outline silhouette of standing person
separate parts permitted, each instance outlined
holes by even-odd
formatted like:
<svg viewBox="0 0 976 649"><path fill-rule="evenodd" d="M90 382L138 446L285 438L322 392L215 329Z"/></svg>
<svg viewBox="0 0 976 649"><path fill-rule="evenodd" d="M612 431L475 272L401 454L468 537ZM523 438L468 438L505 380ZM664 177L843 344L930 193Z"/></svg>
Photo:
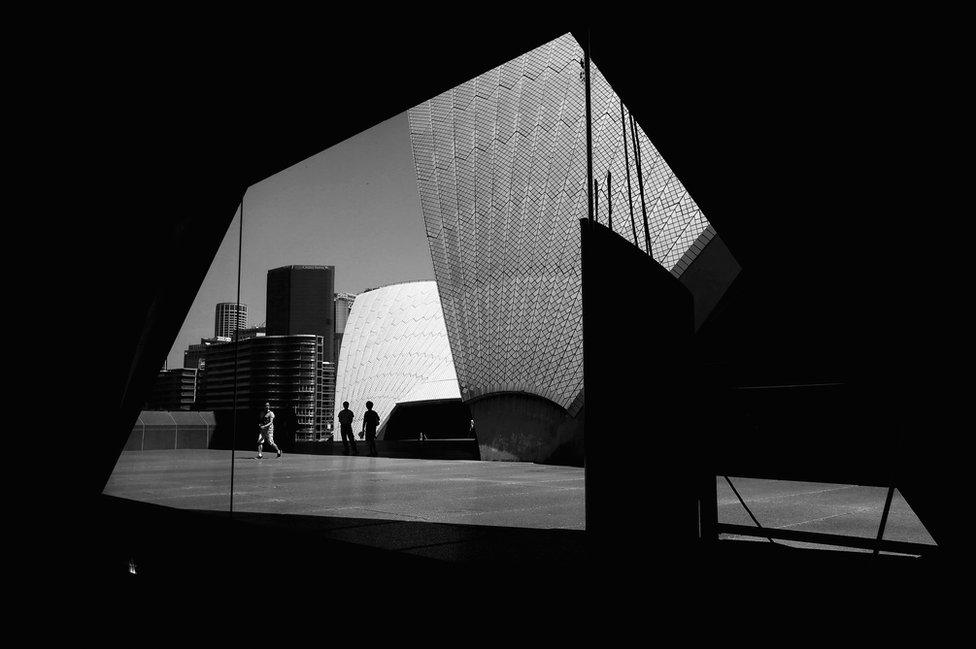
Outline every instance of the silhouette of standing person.
<svg viewBox="0 0 976 649"><path fill-rule="evenodd" d="M351 446L352 453L358 455L355 439L352 427L352 423L354 418L354 414L349 408L349 404L347 401L342 403L343 407L338 416L341 437L345 453L348 454Z"/></svg>
<svg viewBox="0 0 976 649"><path fill-rule="evenodd" d="M282 456L282 452L277 446L274 441L274 412L270 409L270 405L267 401L264 405L264 411L261 415L259 421L259 433L257 447L259 459L263 457L262 452L264 442L266 441L271 449L275 450L279 459Z"/></svg>
<svg viewBox="0 0 976 649"><path fill-rule="evenodd" d="M367 410L364 414L362 435L363 433L369 446L370 456L376 456L377 453L375 441L377 429L380 422L380 417L373 409L373 403L367 400L366 405Z"/></svg>

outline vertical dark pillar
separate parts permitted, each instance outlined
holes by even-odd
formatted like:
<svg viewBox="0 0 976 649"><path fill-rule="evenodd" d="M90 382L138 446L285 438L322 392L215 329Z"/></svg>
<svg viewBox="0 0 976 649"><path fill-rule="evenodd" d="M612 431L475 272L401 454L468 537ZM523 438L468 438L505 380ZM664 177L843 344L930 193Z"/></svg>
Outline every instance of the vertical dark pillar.
<svg viewBox="0 0 976 649"><path fill-rule="evenodd" d="M696 402L691 377L694 306L691 293L640 248L598 223L581 219L584 346L586 528L591 557L595 565L613 568L633 567L646 559L664 563L694 552L699 536L699 499L704 482L696 437L696 410L707 405Z"/></svg>
<svg viewBox="0 0 976 649"><path fill-rule="evenodd" d="M706 458L702 458L704 463L699 467L695 467L698 484L700 538L704 543L709 544L718 540L717 529L717 495L716 476L714 470L709 470L711 464ZM708 439L709 435L705 435L700 439Z"/></svg>

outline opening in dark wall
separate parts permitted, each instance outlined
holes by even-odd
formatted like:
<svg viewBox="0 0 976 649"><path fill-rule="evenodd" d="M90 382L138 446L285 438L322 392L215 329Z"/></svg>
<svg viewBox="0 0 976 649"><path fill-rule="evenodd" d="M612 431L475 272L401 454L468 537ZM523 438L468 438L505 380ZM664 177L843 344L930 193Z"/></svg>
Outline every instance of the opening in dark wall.
<svg viewBox="0 0 976 649"><path fill-rule="evenodd" d="M508 461L527 461L553 464L556 458L561 458L560 464L582 466L582 417L572 417L566 410L549 400L532 394L511 392L491 394L469 402L475 424L477 437L482 459Z"/></svg>
<svg viewBox="0 0 976 649"><path fill-rule="evenodd" d="M464 439L472 437L470 429L471 412L468 406L459 399L454 400L436 401L405 404L399 404L394 408L379 438L390 441L412 439L419 439L422 432L427 439Z"/></svg>

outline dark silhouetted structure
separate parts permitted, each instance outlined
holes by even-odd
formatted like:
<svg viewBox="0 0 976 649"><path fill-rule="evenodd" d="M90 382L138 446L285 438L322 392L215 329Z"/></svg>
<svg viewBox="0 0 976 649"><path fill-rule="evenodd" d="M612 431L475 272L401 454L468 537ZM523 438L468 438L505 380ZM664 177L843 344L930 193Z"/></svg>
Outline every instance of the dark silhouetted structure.
<svg viewBox="0 0 976 649"><path fill-rule="evenodd" d="M506 21L503 34L487 19L423 39L428 19L332 31L328 49L345 54L322 84L321 43L288 35L290 48L261 47L215 76L211 53L237 41L213 44L217 29L185 38L179 51L158 56L171 31L161 24L158 37L118 42L138 71L93 64L84 84L105 90L76 108L88 131L98 133L115 193L103 217L82 220L100 236L132 242L99 256L83 250L93 285L110 276L118 280L90 309L114 325L118 355L101 403L121 403L115 422L94 439L85 467L90 473L82 507L52 498L52 504L78 516L58 530L86 528L85 541L68 545L75 556L57 563L129 580L128 561L136 553L145 583L206 584L208 599L256 579L246 567L256 547L316 547L314 555L284 556L280 573L321 593L322 582L360 584L362 595L375 599L375 580L360 579L363 565L386 571L384 583L409 585L385 596L391 603L459 593L468 613L474 600L512 585L514 571L532 575L537 604L565 618L566 592L610 592L579 618L580 626L605 625L609 615L640 632L673 612L695 622L684 633L707 625L709 604L724 608L856 591L861 604L887 607L879 627L926 598L956 594L928 577L961 565L966 542L965 471L947 393L945 359L957 358L965 343L964 291L950 284L968 256L944 249L961 222L954 204L943 210L932 201L947 184L928 170L943 161L929 143L942 141L950 102L940 93L966 77L941 50L904 47L904 33L917 33L920 14L879 28L877 16L850 11L841 22L830 12L791 15L791 29L769 30L760 13L711 23L698 12L673 21L619 20L572 26L560 17ZM99 497L248 186L575 28L577 42L593 42L592 59L734 254L743 271L698 329L687 355L701 377L682 430L668 432L650 416L647 428L665 435L712 433L692 445L670 436L663 443L687 456L659 452L652 434L640 445L648 463L628 476L587 453L588 491L594 488L594 538L629 519L627 550L648 539L627 571L593 571L593 553L579 551L589 535L546 530L458 529L365 521L336 540L321 540L334 519L316 516L221 516ZM737 470L786 480L828 469L838 476L897 485L939 546L939 556L916 559L788 548L770 542L720 542L701 560L688 563L689 547L711 537L707 508L698 516L707 528L689 534L688 504L707 503L693 475L688 490L660 493L653 471L670 461L703 472ZM622 349L651 344L638 325L658 326L659 299L649 296L618 309L584 307L584 332L627 318ZM870 433L851 426L841 448L821 449L823 430L794 423L829 404L837 420L870 422ZM586 366L591 379L623 384L663 368L655 356L640 350L649 365ZM261 72L274 70L276 92L254 93L232 111L226 105ZM773 447L740 434L772 418L779 427ZM466 591L447 581L459 563L483 568ZM708 456L709 442L721 438L736 452L721 469ZM601 396L601 411L652 399L651 394ZM658 503L669 499L670 523L644 530ZM423 72L389 73L391 63L406 54ZM198 110L180 111L160 99L192 96ZM924 227L899 227L902 216L924 224L931 214L930 244L922 245ZM890 455L869 466L853 461L881 448ZM794 390L788 386L844 383L844 390ZM444 247L461 238L447 221ZM635 584L649 584L646 596L627 597ZM172 191L173 170L178 168L182 191ZM745 615L738 621L754 632L756 619ZM333 100L336 86L355 103ZM520 225L514 205L506 227ZM185 541L206 538L206 550ZM132 110L105 110L126 101ZM657 588L657 579L681 587Z"/></svg>
<svg viewBox="0 0 976 649"><path fill-rule="evenodd" d="M198 369L194 368L177 368L161 371L158 376L146 405L146 410L189 410L194 408L197 395Z"/></svg>
<svg viewBox="0 0 976 649"><path fill-rule="evenodd" d="M266 331L268 336L310 334L323 337L324 361L334 362L335 355L333 351L335 330L334 323L335 314L334 297L334 266L294 265L269 270L267 274L266 317Z"/></svg>

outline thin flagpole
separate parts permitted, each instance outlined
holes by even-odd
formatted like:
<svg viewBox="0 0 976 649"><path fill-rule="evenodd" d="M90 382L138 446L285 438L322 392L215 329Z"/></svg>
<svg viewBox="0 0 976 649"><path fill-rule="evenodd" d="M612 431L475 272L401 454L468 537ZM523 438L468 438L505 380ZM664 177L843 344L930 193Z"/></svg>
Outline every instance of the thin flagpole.
<svg viewBox="0 0 976 649"><path fill-rule="evenodd" d="M630 116L632 134L635 152L635 158L643 216L646 251L648 255L652 256L649 234L649 227L647 217L645 199L643 186L642 161L639 138L637 134L636 121L632 113Z"/></svg>
<svg viewBox="0 0 976 649"><path fill-rule="evenodd" d="M238 401L238 349L240 340L238 322L235 320L234 341L234 391L233 414L232 453L230 499L230 514L233 515L234 493L234 483L237 427L238 413L237 409ZM242 194L240 210L238 265L236 306L236 313L240 314L240 294L242 259L242 243L244 212L244 196Z"/></svg>
<svg viewBox="0 0 976 649"><path fill-rule="evenodd" d="M627 181L628 197L628 203L630 210L630 214L632 225L633 238L635 246L638 245L636 230L636 224L634 215L633 204L629 166L629 159L627 145L627 134L626 123L624 113L624 108L621 100L620 104L621 116L621 121L623 132L623 138L625 153L625 164Z"/></svg>
<svg viewBox="0 0 976 649"><path fill-rule="evenodd" d="M587 150L587 173L588 199L588 217L591 222L594 218L594 207L592 157L591 109L590 76L590 41L589 28L587 28L587 36L586 47L584 51L584 69L585 83Z"/></svg>
<svg viewBox="0 0 976 649"><path fill-rule="evenodd" d="M595 219L599 222L599 212L598 208L599 194L599 189L598 180L594 179L593 182L594 188L593 186L594 194L593 192L594 200L594 211Z"/></svg>

